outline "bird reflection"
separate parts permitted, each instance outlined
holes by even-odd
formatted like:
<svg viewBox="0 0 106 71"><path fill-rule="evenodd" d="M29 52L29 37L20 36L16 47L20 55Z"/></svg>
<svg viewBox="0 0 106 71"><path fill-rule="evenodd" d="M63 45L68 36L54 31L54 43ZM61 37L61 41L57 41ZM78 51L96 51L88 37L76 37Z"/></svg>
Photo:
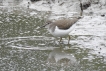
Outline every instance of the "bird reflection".
<svg viewBox="0 0 106 71"><path fill-rule="evenodd" d="M62 66L66 65L65 66L73 65L77 64L76 58L72 55L65 52L66 51L61 48L55 48L49 55L47 59L47 64L53 65L53 64Z"/></svg>

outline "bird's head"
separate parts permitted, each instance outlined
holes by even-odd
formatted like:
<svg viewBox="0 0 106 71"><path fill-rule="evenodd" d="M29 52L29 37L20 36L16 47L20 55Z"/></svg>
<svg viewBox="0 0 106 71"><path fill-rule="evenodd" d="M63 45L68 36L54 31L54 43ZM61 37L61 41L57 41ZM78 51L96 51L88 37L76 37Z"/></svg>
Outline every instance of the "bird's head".
<svg viewBox="0 0 106 71"><path fill-rule="evenodd" d="M50 20L49 20L45 22L43 26L40 27L42 28L44 27L47 28L51 25L50 24L54 23Z"/></svg>

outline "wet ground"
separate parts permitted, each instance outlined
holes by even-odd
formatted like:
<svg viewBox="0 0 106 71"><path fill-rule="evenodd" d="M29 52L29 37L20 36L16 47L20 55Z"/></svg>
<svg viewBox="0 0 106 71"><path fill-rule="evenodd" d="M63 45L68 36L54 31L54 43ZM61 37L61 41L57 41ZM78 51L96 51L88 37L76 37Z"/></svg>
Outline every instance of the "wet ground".
<svg viewBox="0 0 106 71"><path fill-rule="evenodd" d="M30 12L29 9L20 7L16 8L8 9L7 7L5 8L1 7L0 10L0 71L105 71L106 69L106 55L105 51L106 47L105 41L106 43L106 36L104 35L100 36L99 34L98 36L91 33L90 35L85 34L90 32L87 30L89 27L85 29L84 30L84 25L86 24L81 25L78 23L77 22L77 26L74 31L76 30L76 32L81 31L81 28L83 32L78 34L73 33L73 35L70 34L71 37L70 44L68 44L68 38L63 38L63 42L61 43L57 42L59 41L59 38L56 38L49 34L45 28L38 29L43 24L44 20L44 18L40 16L32 16L28 13ZM98 31L105 34L105 30L104 32L102 27L102 31ZM96 29L92 32L95 33ZM40 14L41 13L42 15L42 12L38 13ZM91 29L90 29L91 31L93 30Z"/></svg>

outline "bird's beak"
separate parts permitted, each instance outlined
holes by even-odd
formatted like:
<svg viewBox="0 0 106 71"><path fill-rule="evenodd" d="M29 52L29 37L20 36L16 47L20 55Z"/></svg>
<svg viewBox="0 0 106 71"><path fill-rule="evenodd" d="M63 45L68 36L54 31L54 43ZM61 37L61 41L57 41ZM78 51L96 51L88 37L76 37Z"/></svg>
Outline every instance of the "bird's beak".
<svg viewBox="0 0 106 71"><path fill-rule="evenodd" d="M44 24L44 25L39 28L43 28L48 24Z"/></svg>

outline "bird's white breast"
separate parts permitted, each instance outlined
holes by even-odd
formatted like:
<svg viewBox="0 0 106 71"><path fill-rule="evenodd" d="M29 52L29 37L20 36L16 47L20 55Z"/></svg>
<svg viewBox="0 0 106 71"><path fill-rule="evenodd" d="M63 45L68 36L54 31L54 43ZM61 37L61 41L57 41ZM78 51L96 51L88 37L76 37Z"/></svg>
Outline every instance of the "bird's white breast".
<svg viewBox="0 0 106 71"><path fill-rule="evenodd" d="M76 24L72 24L74 25L72 26L68 29L64 30L65 29L59 29L56 25L55 30L56 31L53 31L50 29L47 30L54 36L57 37L62 37L67 35L75 28Z"/></svg>

